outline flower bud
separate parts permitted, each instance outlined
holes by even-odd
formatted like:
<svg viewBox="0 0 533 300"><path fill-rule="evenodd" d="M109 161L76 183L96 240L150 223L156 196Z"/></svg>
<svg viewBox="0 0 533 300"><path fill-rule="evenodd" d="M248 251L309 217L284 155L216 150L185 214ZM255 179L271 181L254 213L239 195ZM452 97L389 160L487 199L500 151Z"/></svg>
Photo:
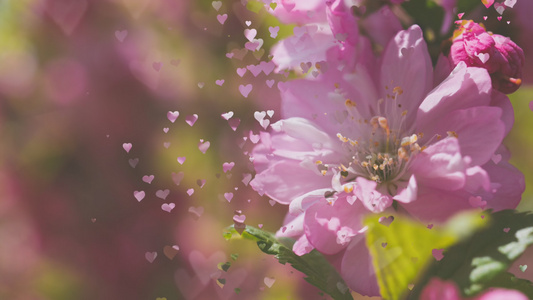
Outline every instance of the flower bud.
<svg viewBox="0 0 533 300"><path fill-rule="evenodd" d="M491 76L493 88L508 94L516 91L521 84L522 68L524 65L524 54L521 48L508 38L500 35L487 32L483 26L472 21L468 20L460 23L459 29L456 30L452 39L452 45L450 50L449 59L454 66L463 61L469 66L485 68Z"/></svg>

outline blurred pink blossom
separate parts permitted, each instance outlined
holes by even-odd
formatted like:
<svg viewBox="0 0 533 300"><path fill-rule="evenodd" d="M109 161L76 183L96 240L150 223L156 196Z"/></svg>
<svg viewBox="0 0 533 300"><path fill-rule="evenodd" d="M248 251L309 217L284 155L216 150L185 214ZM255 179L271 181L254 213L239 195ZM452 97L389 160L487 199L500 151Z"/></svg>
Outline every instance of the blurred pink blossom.
<svg viewBox="0 0 533 300"><path fill-rule="evenodd" d="M520 292L516 290L511 290L500 288L492 289L476 297L472 298L461 297L458 287L451 281L443 281L437 278L433 278L424 288L421 295L420 300L469 300L467 299L476 300L497 300L501 299L512 300L527 300L528 298Z"/></svg>

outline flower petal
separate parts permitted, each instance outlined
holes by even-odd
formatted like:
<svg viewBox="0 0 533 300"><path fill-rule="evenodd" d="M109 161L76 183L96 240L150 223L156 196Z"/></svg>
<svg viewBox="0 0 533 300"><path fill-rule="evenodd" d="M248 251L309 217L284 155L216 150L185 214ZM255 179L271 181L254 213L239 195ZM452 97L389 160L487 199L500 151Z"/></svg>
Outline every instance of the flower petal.
<svg viewBox="0 0 533 300"><path fill-rule="evenodd" d="M505 126L501 119L502 110L498 107L475 107L451 112L434 121L437 125L434 132L430 135L439 134L446 137L448 131L456 134L459 142L461 155L472 157L472 165L482 165L488 161L502 142L504 136Z"/></svg>
<svg viewBox="0 0 533 300"><path fill-rule="evenodd" d="M384 100L388 94L392 94L392 90L396 87L400 87L403 92L397 95L397 103L402 105L402 110L407 110L407 114L406 118L407 122L406 127L410 129L419 105L432 87L433 83L433 74L432 65L423 36L422 30L417 25L413 25L409 29L399 32L389 44L384 53L381 68L380 84L379 89Z"/></svg>
<svg viewBox="0 0 533 300"><path fill-rule="evenodd" d="M346 250L341 263L341 274L350 288L360 294L367 296L380 296L379 288L372 263L372 258L366 246L364 235L358 235L353 238Z"/></svg>
<svg viewBox="0 0 533 300"><path fill-rule="evenodd" d="M331 205L324 199L311 206L305 213L304 227L306 236L310 243L321 252L327 254L334 254L346 247L350 239L357 234L362 229L361 216L365 211L361 204L357 201L352 205L347 203L345 194L340 197Z"/></svg>
<svg viewBox="0 0 533 300"><path fill-rule="evenodd" d="M316 189L325 188L331 185L330 179L316 174L310 170L302 169L297 161L284 160L274 164L264 171L256 175L250 184L258 193L265 194L281 204L288 204L296 197Z"/></svg>
<svg viewBox="0 0 533 300"><path fill-rule="evenodd" d="M490 95L492 88L491 80L489 75L485 69L468 67L461 61L455 68L446 79L429 94L420 105L417 116L417 129L425 132L436 124L435 120L440 119L445 115L455 110L479 106L488 106L491 100Z"/></svg>

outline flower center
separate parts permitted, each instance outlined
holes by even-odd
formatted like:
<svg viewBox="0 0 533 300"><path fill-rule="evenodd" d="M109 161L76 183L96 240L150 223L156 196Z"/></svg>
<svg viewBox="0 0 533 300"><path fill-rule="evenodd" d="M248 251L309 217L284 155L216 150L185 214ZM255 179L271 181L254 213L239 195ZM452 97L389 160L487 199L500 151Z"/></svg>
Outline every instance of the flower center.
<svg viewBox="0 0 533 300"><path fill-rule="evenodd" d="M371 119L361 116L356 103L349 99L344 101L349 116L345 119L345 132L336 134L349 154L349 159L344 163L336 166L340 172L343 182L350 182L361 176L387 186L392 185L397 181L402 179L412 161L414 156L424 149L418 143L419 138L423 137L423 133L413 134L412 129L406 128L406 121L407 111L402 109L397 99L403 92L402 88L398 86L392 89L392 93L386 95L386 100L379 99ZM327 170L321 162L317 162L323 171Z"/></svg>

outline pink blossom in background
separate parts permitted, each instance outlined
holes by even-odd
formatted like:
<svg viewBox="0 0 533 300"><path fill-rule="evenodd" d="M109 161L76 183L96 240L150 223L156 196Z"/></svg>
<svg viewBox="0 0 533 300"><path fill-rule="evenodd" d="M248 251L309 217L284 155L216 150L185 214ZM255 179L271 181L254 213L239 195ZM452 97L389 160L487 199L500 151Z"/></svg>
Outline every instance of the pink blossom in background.
<svg viewBox="0 0 533 300"><path fill-rule="evenodd" d="M421 295L420 300L469 300L467 299L476 300L498 300L502 299L509 300L527 300L528 298L520 292L516 290L511 290L500 288L491 289L488 291L476 297L471 298L461 297L458 287L451 281L443 281L437 278L433 278L424 288Z"/></svg>
<svg viewBox="0 0 533 300"><path fill-rule="evenodd" d="M256 190L282 204L289 205L289 213L278 235L297 239L293 249L299 256L315 249L327 255L340 255L339 271L351 289L364 295L379 295L378 287L365 243L361 218L367 213L383 213L404 212L425 221L442 221L460 210L473 209L472 203L484 202L486 207L498 210L516 207L524 189L523 175L506 161L510 158L501 143L513 124L513 112L508 97L492 88L490 76L486 69L466 66L462 61L438 86L434 86L433 69L421 29L416 24L407 30L399 32L385 49L379 67L359 63L352 69L337 68L344 63L335 55L328 56L329 69L326 74L313 78L290 81L281 86L282 106L282 120L272 125L275 132L262 134L261 141L253 151L254 163L257 174L250 184Z"/></svg>
<svg viewBox="0 0 533 300"><path fill-rule="evenodd" d="M470 20L462 22L459 29L455 33L449 56L451 62L454 66L461 62L465 62L469 66L481 67L487 69L492 79L492 83L494 88L504 93L508 94L517 90L521 84L522 80L522 70L525 61L524 54L521 48L508 38L503 36L486 31L485 28Z"/></svg>

